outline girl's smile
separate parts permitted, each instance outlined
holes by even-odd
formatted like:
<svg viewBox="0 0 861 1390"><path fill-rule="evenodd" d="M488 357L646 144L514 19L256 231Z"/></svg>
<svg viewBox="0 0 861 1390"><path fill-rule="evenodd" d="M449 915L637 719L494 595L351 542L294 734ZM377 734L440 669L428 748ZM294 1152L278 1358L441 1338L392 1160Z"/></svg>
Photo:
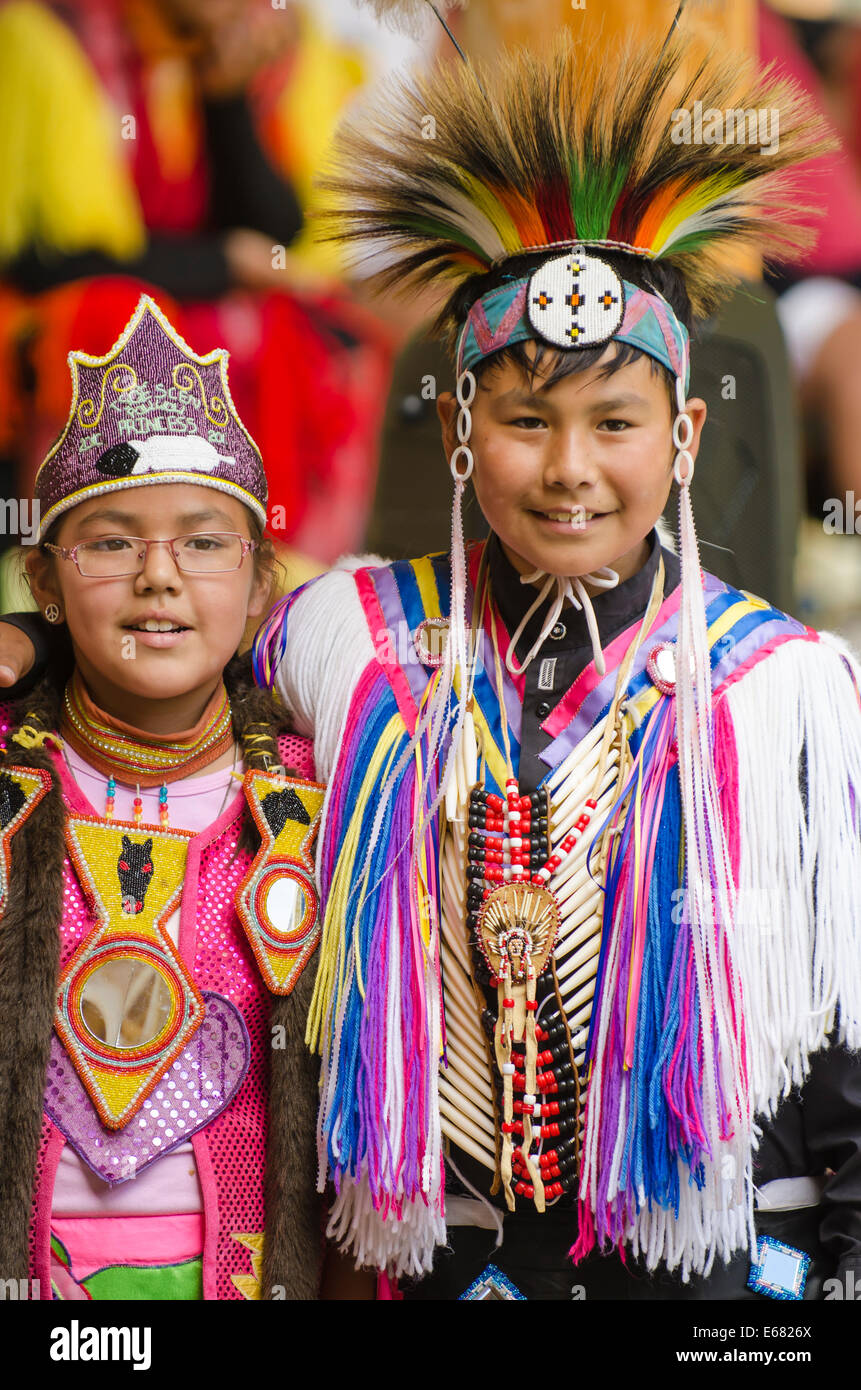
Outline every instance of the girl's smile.
<svg viewBox="0 0 861 1390"><path fill-rule="evenodd" d="M184 636L192 630L191 624L172 614L155 612L146 614L132 622L123 625L127 631L135 633L136 640L155 649L169 648L177 644Z"/></svg>

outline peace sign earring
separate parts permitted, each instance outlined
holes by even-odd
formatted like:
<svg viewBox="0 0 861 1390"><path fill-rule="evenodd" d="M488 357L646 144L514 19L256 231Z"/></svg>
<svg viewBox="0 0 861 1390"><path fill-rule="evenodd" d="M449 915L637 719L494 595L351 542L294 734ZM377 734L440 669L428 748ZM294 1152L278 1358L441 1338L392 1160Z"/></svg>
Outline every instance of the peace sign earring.
<svg viewBox="0 0 861 1390"><path fill-rule="evenodd" d="M44 611L44 616L49 623L56 624L61 618L61 614L59 606L55 603L51 602L46 607Z"/></svg>

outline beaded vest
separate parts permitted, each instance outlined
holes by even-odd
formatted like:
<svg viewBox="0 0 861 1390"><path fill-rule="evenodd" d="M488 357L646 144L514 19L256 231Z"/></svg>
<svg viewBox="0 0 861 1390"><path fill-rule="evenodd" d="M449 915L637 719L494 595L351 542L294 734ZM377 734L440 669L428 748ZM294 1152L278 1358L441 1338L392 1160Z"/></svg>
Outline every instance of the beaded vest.
<svg viewBox="0 0 861 1390"><path fill-rule="evenodd" d="M264 1181L267 1122L267 1069L288 1059L270 1046L270 996L235 907L236 896L252 860L247 852L236 853L246 811L245 800L241 793L231 801L215 823L189 840L180 922L178 949L199 990L220 995L238 1010L247 1032L250 1054L247 1072L229 1104L191 1138L204 1201L203 1298L219 1300L258 1298L262 1243L265 1223ZM46 1114L43 1123L30 1226L31 1277L50 1299L50 1225L53 1188L65 1136ZM63 868L63 916L61 926L61 972L96 922L68 857ZM308 741L285 736L280 741L281 756L305 773L312 771ZM87 814L92 810L58 756L56 763L69 811Z"/></svg>

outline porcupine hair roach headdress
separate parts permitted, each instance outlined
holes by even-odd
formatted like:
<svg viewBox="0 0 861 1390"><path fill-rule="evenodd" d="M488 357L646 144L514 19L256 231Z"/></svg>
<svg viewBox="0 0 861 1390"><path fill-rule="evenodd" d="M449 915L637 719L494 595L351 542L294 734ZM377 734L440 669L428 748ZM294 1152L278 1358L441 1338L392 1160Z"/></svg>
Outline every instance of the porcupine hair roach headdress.
<svg viewBox="0 0 861 1390"><path fill-rule="evenodd" d="M445 64L392 85L387 98L342 126L324 186L334 197L326 218L330 235L360 245L362 257L378 248L380 284L404 288L444 280L453 287L522 253L587 244L610 245L671 264L682 274L696 315L708 314L733 285L732 258L743 243L773 258L788 259L806 243L809 234L801 227L784 171L827 147L825 124L797 88L738 56L697 55L695 42L674 36L659 57L639 44L607 53L601 43L579 44L564 30L547 58L521 50L502 57L492 70L478 71L469 65ZM693 113L696 102L701 112L733 112L732 139L698 144L679 112ZM764 146L741 113L777 111L777 141Z"/></svg>
<svg viewBox="0 0 861 1390"><path fill-rule="evenodd" d="M579 45L564 31L548 55L513 52L482 72L456 62L399 82L375 106L342 126L324 185L334 200L327 218L329 234L353 246L365 272L372 269L382 286L406 290L436 283L450 289L438 326L457 348L458 445L450 459L454 480L451 615L443 678L425 715L432 748L443 721L453 721L452 750L457 748L469 691L465 617L466 577L460 509L463 487L472 470L470 406L476 390L473 366L518 341L533 340L566 351L618 342L634 346L665 366L675 380L677 411L672 432L680 497L679 525L682 583L674 683L685 843L685 877L703 1013L706 1148L714 1155L727 1135L750 1136L751 1114L746 1084L740 991L732 956L732 890L713 760L710 662L699 558L690 500L692 422L685 409L689 371L688 333L662 295L621 279L600 252L623 251L673 267L683 279L695 315L710 313L739 277L733 266L740 247L787 260L808 241L787 175L793 165L830 147L827 127L797 88L739 56L718 57L684 36L672 36L659 53L644 46ZM584 610L592 633L596 667L603 675L603 656L586 586L611 587L619 576L606 569L591 575L547 577L539 602L557 587L541 637L555 624L566 598ZM768 112L777 138L766 146L748 127L748 113ZM715 125L694 128L695 112L723 120L721 143L711 143ZM462 677L456 716L449 714L457 669ZM521 258L526 252L539 258L524 275ZM746 1171L742 1141L736 1171Z"/></svg>
<svg viewBox="0 0 861 1390"><path fill-rule="evenodd" d="M733 265L743 245L774 258L789 259L810 240L792 195L790 167L828 147L827 127L800 90L738 55L718 57L695 40L673 33L659 54L641 44L609 48L600 41L579 44L563 29L549 55L521 51L503 55L490 71L455 62L397 81L373 108L342 124L322 187L331 194L323 230L349 247L383 287L405 291L434 283L451 289L437 326L457 349L460 445L451 460L456 484L454 538L457 552L460 491L471 469L469 405L475 388L470 367L517 341L534 338L568 350L625 341L662 363L677 381L678 414L682 415L689 374L688 334L664 298L623 282L592 250L613 248L670 266L682 276L695 315L710 313L739 277ZM696 106L708 116L727 113L733 125L718 144L691 127ZM534 275L513 275L500 284L507 263L544 250L549 258ZM415 0L373 0L378 13L397 21L417 11ZM763 147L747 117L769 111L775 138ZM683 419L674 428L675 445L683 455L693 430ZM680 483L692 477L692 460L683 457L675 475ZM581 584L571 596L591 611ZM586 251L574 268L568 251Z"/></svg>

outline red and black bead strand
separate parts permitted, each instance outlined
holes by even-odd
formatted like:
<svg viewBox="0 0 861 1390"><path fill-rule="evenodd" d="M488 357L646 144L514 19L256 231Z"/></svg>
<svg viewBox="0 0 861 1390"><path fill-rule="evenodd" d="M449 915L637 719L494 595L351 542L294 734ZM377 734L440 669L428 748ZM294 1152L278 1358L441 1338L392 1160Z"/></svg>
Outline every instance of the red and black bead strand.
<svg viewBox="0 0 861 1390"><path fill-rule="evenodd" d="M515 784L509 787L505 798L478 787L471 790L468 813L467 892L467 929L474 933L482 903L494 888L508 881L526 881L546 864L549 851L549 796L545 790L519 797Z"/></svg>
<svg viewBox="0 0 861 1390"><path fill-rule="evenodd" d="M551 1199L561 1196L575 1186L578 1162L578 1105L579 1087L572 1066L564 1023L558 1011L549 1017L549 1028L539 1026L536 1031L542 1050L537 1058L540 1069L536 1081L537 1095L525 1100L524 1053L516 1047L513 1054L515 1068L514 1089L521 1096L513 1102L515 1118L530 1114L533 1120L533 1138L554 1143L537 1156L547 1197ZM516 1179L515 1193L530 1198L535 1194L520 1150L514 1150L513 1167ZM522 1134L522 1119L515 1119L515 1135Z"/></svg>
<svg viewBox="0 0 861 1390"><path fill-rule="evenodd" d="M542 1098L533 1102L532 1119L554 1117L532 1130L535 1139L559 1139L554 1148L540 1154L538 1159L547 1198L560 1197L575 1184L578 1164L579 1082L573 1067L565 1024L558 1011L549 1016L541 1040L548 1044L537 1058L541 1068L536 1079L536 1087ZM541 865L530 864L532 882L544 887L574 848L589 825L597 805L596 798L589 798L583 811L559 845ZM535 1193L520 1151L515 1149L513 1167L516 1180L514 1193L530 1198ZM515 1091L525 1091L522 1054L519 1068L513 1079ZM525 1101L514 1102L515 1114L524 1114ZM518 1057L515 1053L514 1062L518 1068ZM522 1119L518 1122L522 1134Z"/></svg>
<svg viewBox="0 0 861 1390"><path fill-rule="evenodd" d="M467 927L473 942L482 904L495 887L505 882L527 882L547 863L550 850L549 827L549 793L545 790L521 796L513 779L508 779L505 798L478 787L472 789L468 808L467 883ZM556 1139L560 1133L558 1123L560 1101L542 1096L533 1107L533 1117L545 1121L533 1129L533 1139ZM568 1152L563 1157L565 1166L539 1158L548 1198L559 1196L564 1189L560 1184L568 1172ZM512 1160L514 1175L518 1180L514 1191L523 1196L534 1197L534 1188L520 1150L515 1148ZM503 1122L502 1131L523 1138L523 1100L515 1101L515 1117L510 1125ZM488 972L483 957L477 951L476 978L495 991L499 980ZM553 1071L539 1073L540 1084L556 1093L560 1086ZM515 1090L524 1090L523 1053L519 1053L520 1067L513 1077ZM484 1021L490 1039L493 1035L494 1012L487 1010ZM571 1083L571 1091L574 1096L577 1084ZM539 1041L545 1037L539 1028Z"/></svg>

